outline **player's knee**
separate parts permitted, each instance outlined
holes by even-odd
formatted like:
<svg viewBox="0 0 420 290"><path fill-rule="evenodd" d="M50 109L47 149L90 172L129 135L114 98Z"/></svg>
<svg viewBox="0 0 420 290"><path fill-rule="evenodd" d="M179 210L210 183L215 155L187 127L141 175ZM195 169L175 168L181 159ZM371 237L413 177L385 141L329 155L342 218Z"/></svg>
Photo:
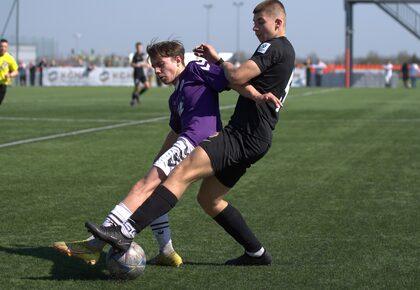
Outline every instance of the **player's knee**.
<svg viewBox="0 0 420 290"><path fill-rule="evenodd" d="M170 175L172 177L177 180L177 181L182 183L189 182L189 177L191 174L191 173L188 169L188 161L184 160L186 162L182 162L175 167L172 171Z"/></svg>

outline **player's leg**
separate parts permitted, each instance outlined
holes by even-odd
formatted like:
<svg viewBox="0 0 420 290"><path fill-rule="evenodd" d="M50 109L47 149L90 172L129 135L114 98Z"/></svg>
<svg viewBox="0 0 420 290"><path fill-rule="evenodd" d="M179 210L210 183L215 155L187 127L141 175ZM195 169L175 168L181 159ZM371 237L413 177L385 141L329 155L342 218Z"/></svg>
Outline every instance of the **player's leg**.
<svg viewBox="0 0 420 290"><path fill-rule="evenodd" d="M152 170L148 173L144 179L144 183L140 185L135 185L123 202L129 209L134 211L136 209L142 204L147 197L149 197L159 184L164 181L173 169L194 150L194 147L186 138L180 137L176 141L172 146L155 161ZM160 248L159 255L153 259L156 264L172 266L180 266L182 263L182 259L175 251L172 244L170 227L169 226L169 219L167 214L164 214L151 222L151 227L156 239L159 243ZM133 231L132 226L128 223L118 224L114 223L115 227L121 225L121 229L128 231ZM110 225L103 225L102 228L105 228Z"/></svg>
<svg viewBox="0 0 420 290"><path fill-rule="evenodd" d="M136 183L132 188L127 196L122 202L118 204L109 212L102 225L104 226L119 225L123 223L131 216L132 212L138 207L136 199L141 198L141 194L137 194L147 188L152 191L162 181L159 177L159 175L155 167L152 167L147 175ZM91 236L85 240L69 242L55 242L53 246L55 249L69 256L72 256L83 260L87 263L93 265L98 261L101 252L106 243L101 240L94 237L95 236ZM150 187L154 185L154 188Z"/></svg>
<svg viewBox="0 0 420 290"><path fill-rule="evenodd" d="M138 97L139 99L142 94L143 94L150 88L150 84L148 80L147 80L145 76L141 76L143 77L140 77L140 82L142 83L142 87L139 91L138 93Z"/></svg>
<svg viewBox="0 0 420 290"><path fill-rule="evenodd" d="M154 264L179 267L182 263L182 259L175 250L172 243L170 226L168 214L164 214L151 223L151 228L155 238L159 245L159 254L148 262L149 263L153 262ZM160 168L153 166L149 173L131 189L129 193L122 202L129 209L133 212L143 203L147 196L149 196L157 186L167 178L167 176ZM113 223L120 226L123 223ZM109 226L109 224L103 224L103 226ZM128 219L127 217L124 222Z"/></svg>
<svg viewBox="0 0 420 290"><path fill-rule="evenodd" d="M88 222L85 224L89 231L99 238L105 241L115 248L125 251L128 249L135 235L153 222L158 217L168 212L177 202L181 197L186 189L192 182L204 177L210 176L213 172L210 160L207 154L201 147L198 147L174 169L163 184L158 186L153 192L133 214L128 221L124 223L121 227L99 227L92 223Z"/></svg>
<svg viewBox="0 0 420 290"><path fill-rule="evenodd" d="M205 212L216 221L219 225L223 227L228 234L244 247L245 253L240 257L227 261L226 265L240 266L255 265L267 265L271 264L271 257L246 223L240 212L234 207L223 199L224 196L231 188L224 185L215 176L211 176L204 179L201 185L197 200Z"/></svg>
<svg viewBox="0 0 420 290"><path fill-rule="evenodd" d="M135 76L134 77L134 88L132 94L130 105L133 106L139 103L139 95L141 87L140 79Z"/></svg>
<svg viewBox="0 0 420 290"><path fill-rule="evenodd" d="M7 89L7 86L2 84L0 84L0 106L3 101L5 97Z"/></svg>

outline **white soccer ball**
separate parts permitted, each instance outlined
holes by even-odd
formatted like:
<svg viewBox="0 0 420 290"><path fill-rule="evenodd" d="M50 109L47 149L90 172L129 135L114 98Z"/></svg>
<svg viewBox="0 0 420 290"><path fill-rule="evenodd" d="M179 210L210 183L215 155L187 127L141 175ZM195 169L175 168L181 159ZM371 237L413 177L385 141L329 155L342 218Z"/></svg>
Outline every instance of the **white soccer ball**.
<svg viewBox="0 0 420 290"><path fill-rule="evenodd" d="M111 248L108 252L106 258L106 265L110 274L113 278L118 279L130 280L134 279L144 272L146 265L146 257L144 251L141 246L134 242L132 242L129 249L126 253Z"/></svg>

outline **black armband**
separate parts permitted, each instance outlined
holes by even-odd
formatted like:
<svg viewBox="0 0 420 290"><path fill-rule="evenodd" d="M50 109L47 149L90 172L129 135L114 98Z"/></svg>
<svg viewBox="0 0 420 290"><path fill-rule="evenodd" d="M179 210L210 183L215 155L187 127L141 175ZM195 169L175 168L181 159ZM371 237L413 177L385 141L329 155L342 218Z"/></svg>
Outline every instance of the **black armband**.
<svg viewBox="0 0 420 290"><path fill-rule="evenodd" d="M221 57L216 63L215 61L215 65L220 66L224 61Z"/></svg>

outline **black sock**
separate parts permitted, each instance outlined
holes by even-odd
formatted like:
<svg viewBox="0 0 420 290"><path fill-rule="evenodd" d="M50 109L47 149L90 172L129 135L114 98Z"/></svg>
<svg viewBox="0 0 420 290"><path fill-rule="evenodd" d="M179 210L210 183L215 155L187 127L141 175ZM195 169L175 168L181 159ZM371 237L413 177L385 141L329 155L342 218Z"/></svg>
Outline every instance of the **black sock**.
<svg viewBox="0 0 420 290"><path fill-rule="evenodd" d="M260 250L262 246L260 242L253 233L246 223L241 214L238 210L229 204L226 208L216 216L214 218L215 221L224 228L226 232L230 234L236 241L244 247L246 251L251 252L256 252Z"/></svg>
<svg viewBox="0 0 420 290"><path fill-rule="evenodd" d="M130 217L129 221L138 232L139 232L148 226L152 221L166 213L175 206L178 200L176 196L172 192L162 185L159 185L152 194Z"/></svg>
<svg viewBox="0 0 420 290"><path fill-rule="evenodd" d="M149 89L147 88L142 88L139 94L140 95L144 93Z"/></svg>
<svg viewBox="0 0 420 290"><path fill-rule="evenodd" d="M132 101L136 100L137 98L138 100L139 95L136 93L132 93Z"/></svg>

